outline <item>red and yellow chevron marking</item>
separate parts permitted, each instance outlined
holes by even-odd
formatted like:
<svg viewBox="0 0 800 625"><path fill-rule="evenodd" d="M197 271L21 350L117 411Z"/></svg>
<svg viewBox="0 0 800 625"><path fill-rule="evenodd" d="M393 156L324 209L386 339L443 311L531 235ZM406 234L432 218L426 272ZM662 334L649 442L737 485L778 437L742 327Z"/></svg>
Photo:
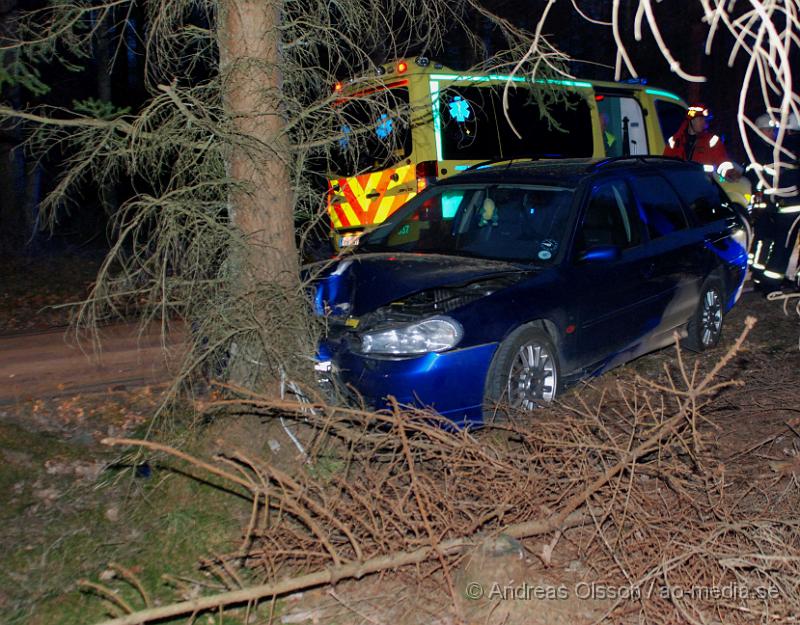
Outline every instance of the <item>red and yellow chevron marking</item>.
<svg viewBox="0 0 800 625"><path fill-rule="evenodd" d="M381 223L398 208L416 194L415 169L411 164L359 176L329 180L328 209L332 225L337 229ZM414 184L414 192L394 194L388 193L397 186ZM367 194L379 193L377 197L367 199ZM339 185L339 192L333 190L333 185ZM337 196L343 199L337 202L331 201ZM394 173L398 178L395 182L391 178Z"/></svg>

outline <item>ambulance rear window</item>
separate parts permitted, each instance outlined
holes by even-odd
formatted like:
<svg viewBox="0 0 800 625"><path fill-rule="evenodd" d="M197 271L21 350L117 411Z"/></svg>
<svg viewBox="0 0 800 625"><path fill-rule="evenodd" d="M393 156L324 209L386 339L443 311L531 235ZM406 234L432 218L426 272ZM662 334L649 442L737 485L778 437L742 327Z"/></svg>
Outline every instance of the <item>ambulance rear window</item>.
<svg viewBox="0 0 800 625"><path fill-rule="evenodd" d="M404 86L375 90L358 95L346 97L337 108L337 120L339 137L330 155L329 169L331 173L343 176L376 172L393 166L411 154L411 133L409 125L409 89Z"/></svg>
<svg viewBox="0 0 800 625"><path fill-rule="evenodd" d="M586 99L576 94L571 95L566 103L554 104L549 112L558 124L551 124L541 113L527 88L510 88L508 96L509 116L521 138L514 133L503 111L503 85L453 86L443 91L440 97L439 108L442 132L442 155L445 160L494 160L533 157L551 158L592 157L593 151L591 114Z"/></svg>

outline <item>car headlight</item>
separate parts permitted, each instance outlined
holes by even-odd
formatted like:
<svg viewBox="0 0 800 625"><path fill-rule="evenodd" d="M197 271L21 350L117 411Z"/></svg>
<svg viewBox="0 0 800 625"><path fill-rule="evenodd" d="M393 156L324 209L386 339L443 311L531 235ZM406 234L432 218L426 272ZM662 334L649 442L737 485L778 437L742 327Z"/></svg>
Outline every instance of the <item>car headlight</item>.
<svg viewBox="0 0 800 625"><path fill-rule="evenodd" d="M361 336L361 352L365 354L404 355L412 355L443 351L453 347L459 342L463 335L463 330L460 324L452 318L439 316L408 324L366 333Z"/></svg>

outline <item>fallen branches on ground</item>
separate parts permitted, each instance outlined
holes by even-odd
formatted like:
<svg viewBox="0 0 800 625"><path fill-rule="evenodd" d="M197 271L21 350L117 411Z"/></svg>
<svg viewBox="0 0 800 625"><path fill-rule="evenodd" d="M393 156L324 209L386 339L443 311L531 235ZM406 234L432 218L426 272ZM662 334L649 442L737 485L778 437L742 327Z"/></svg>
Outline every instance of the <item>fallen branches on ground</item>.
<svg viewBox="0 0 800 625"><path fill-rule="evenodd" d="M800 293L786 293L779 291L778 291L767 294L767 299L771 301L782 301L784 313L788 315L790 306L793 305L794 311L800 317ZM798 345L800 348L800 338L798 341Z"/></svg>
<svg viewBox="0 0 800 625"><path fill-rule="evenodd" d="M107 621L105 625L132 624L254 601L345 579L417 564L418 575L444 572L465 550L498 533L520 539L570 531L596 576L652 590L640 603L611 606L612 618L635 615L645 623L700 622L715 610L727 622L746 622L766 611L786 615L800 604L796 595L787 592L766 607L751 596L722 601L709 596L689 597L677 591L693 584L770 582L769 588L790 588L800 557L795 524L734 521L726 494L725 469L708 454L707 433L716 431L701 411L714 396L733 382L716 379L740 348L754 320L748 319L745 330L725 356L704 376L678 358L678 373L664 386L638 383L612 397L608 394L531 416L525 414L479 431L455 430L430 413L397 407L384 413L319 405L311 413L306 405L264 397L239 389L240 396L214 404L216 412L241 411L294 416L313 463L294 476L267 463L233 452L220 459L225 469L149 441L107 439L107 444L136 445L173 455L246 490L254 505L240 550L218 556L221 566L243 565L262 577L265 583L137 612ZM737 561L735 545L750 544ZM783 553L784 560L769 559Z"/></svg>

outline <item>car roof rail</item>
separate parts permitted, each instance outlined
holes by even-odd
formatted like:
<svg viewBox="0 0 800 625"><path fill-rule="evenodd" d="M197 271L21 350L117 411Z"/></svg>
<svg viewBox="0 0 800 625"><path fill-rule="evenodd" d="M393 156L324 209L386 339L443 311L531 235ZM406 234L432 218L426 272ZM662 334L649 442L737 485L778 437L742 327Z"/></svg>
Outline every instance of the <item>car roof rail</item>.
<svg viewBox="0 0 800 625"><path fill-rule="evenodd" d="M474 170L506 163L506 167L510 167L513 163L524 162L533 162L539 160L538 157L525 157L521 158L501 159L492 159L480 162L470 166L463 171L474 171Z"/></svg>
<svg viewBox="0 0 800 625"><path fill-rule="evenodd" d="M605 166L627 161L631 161L645 164L649 164L653 162L688 162L675 156L651 155L628 155L622 156L610 157L599 161L589 166L589 171L595 171Z"/></svg>

